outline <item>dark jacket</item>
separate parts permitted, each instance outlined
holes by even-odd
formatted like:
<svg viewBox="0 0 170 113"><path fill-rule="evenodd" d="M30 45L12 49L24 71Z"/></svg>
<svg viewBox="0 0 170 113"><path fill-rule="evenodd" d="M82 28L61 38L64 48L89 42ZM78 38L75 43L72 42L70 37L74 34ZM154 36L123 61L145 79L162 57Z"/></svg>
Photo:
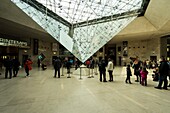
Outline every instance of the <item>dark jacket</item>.
<svg viewBox="0 0 170 113"><path fill-rule="evenodd" d="M12 68L13 66L13 61L10 59L6 59L4 63L4 67L8 68Z"/></svg>
<svg viewBox="0 0 170 113"><path fill-rule="evenodd" d="M61 62L61 60L60 59L56 59L54 62L54 68L56 69L60 69L62 65Z"/></svg>
<svg viewBox="0 0 170 113"><path fill-rule="evenodd" d="M98 65L99 67L99 71L106 71L106 67L105 69L106 65L105 60L101 60Z"/></svg>
<svg viewBox="0 0 170 113"><path fill-rule="evenodd" d="M131 70L130 67L127 67L126 72L127 70L127 76L132 76Z"/></svg>
<svg viewBox="0 0 170 113"><path fill-rule="evenodd" d="M159 68L160 77L161 76L168 76L169 66L167 61L161 61Z"/></svg>
<svg viewBox="0 0 170 113"><path fill-rule="evenodd" d="M19 69L20 63L17 59L14 59L13 62L13 68L18 69Z"/></svg>
<svg viewBox="0 0 170 113"><path fill-rule="evenodd" d="M67 69L70 69L72 64L71 63L69 60L67 62L66 60L66 65Z"/></svg>

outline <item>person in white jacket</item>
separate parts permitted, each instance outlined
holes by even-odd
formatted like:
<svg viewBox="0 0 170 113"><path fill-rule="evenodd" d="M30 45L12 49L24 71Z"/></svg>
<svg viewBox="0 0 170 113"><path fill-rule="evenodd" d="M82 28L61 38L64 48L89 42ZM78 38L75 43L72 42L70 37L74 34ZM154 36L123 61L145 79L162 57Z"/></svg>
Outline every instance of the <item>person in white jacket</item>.
<svg viewBox="0 0 170 113"><path fill-rule="evenodd" d="M114 67L113 60L111 59L110 58L108 64L107 68L109 75L109 81L112 82L113 80L113 73L112 75Z"/></svg>

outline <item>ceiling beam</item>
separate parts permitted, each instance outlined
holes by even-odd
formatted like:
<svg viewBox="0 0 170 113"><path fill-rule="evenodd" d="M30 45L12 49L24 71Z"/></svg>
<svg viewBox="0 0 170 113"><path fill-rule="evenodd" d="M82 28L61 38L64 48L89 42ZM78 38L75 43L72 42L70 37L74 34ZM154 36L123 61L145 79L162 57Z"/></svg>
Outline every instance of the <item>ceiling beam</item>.
<svg viewBox="0 0 170 113"><path fill-rule="evenodd" d="M56 20L57 21L69 27L73 26L67 21L52 11L50 10L46 7L40 3L35 0L20 0L28 4L41 12L45 14L47 14L47 16L49 16Z"/></svg>

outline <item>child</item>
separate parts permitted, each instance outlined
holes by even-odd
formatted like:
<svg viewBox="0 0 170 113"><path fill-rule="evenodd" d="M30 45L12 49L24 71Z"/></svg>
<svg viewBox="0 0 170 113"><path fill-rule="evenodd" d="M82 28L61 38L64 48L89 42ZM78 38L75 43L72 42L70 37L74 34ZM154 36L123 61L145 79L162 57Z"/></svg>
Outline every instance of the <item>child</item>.
<svg viewBox="0 0 170 113"><path fill-rule="evenodd" d="M129 83L132 84L130 80L130 76L132 76L131 69L130 70L130 65L128 63L127 67L126 72L127 70L127 77L125 82L128 83L127 81L129 80Z"/></svg>
<svg viewBox="0 0 170 113"><path fill-rule="evenodd" d="M141 77L142 78L141 85L144 85L144 83L146 87L147 85L147 78L148 70L147 72L146 67L142 67L144 68L140 71Z"/></svg>

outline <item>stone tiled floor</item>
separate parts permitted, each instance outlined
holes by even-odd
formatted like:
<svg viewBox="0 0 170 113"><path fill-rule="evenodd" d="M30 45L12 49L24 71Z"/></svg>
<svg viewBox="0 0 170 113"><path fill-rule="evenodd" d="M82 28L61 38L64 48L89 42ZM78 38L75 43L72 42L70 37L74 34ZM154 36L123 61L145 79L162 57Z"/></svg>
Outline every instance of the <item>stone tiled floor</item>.
<svg viewBox="0 0 170 113"><path fill-rule="evenodd" d="M104 83L99 81L98 75L94 75L94 78L87 78L89 75L89 71L83 67L82 72L82 79L80 79L79 70L72 69L73 74L71 74L71 78L67 78L66 74L66 70L64 68L64 76L61 76L61 78L53 78L54 71L52 67L48 67L48 69L44 71L34 68L30 73L30 77L25 78L25 73L23 69L20 70L18 77L10 79L4 79L4 75L3 71L1 76L0 74L0 113L170 113L170 90L159 90L154 88L157 84L157 82L153 82L151 75L153 70L149 70L148 81L148 86L146 87L142 86L138 83L134 82L136 76L132 76L132 84L125 84L125 67L116 67L114 71L114 82L108 82ZM97 70L92 70L95 72Z"/></svg>

